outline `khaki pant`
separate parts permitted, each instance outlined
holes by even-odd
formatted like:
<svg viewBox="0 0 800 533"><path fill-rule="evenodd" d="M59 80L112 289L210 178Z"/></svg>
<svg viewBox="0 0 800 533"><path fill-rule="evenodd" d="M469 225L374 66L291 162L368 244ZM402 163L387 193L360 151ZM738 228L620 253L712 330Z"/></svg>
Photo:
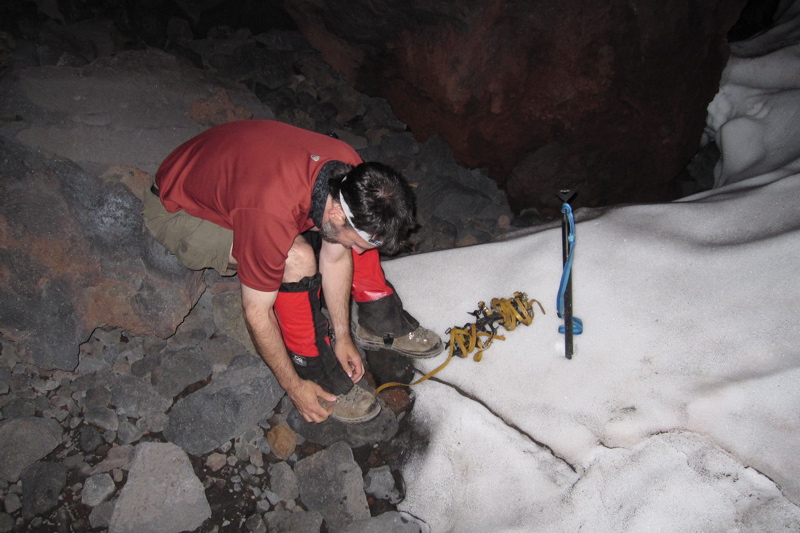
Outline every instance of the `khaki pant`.
<svg viewBox="0 0 800 533"><path fill-rule="evenodd" d="M236 269L229 268L229 258L233 242L233 231L219 226L210 222L190 215L181 210L172 214L166 210L158 197L149 190L145 190L143 201L143 215L146 226L156 240L177 257L180 262L189 269L196 270L212 268L224 276L236 275Z"/></svg>

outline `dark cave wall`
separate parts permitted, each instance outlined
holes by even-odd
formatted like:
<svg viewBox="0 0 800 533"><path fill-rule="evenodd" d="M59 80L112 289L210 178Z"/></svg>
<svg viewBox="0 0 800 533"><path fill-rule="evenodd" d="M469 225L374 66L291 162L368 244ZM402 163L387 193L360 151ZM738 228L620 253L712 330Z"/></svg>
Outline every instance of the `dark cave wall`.
<svg viewBox="0 0 800 533"><path fill-rule="evenodd" d="M388 98L396 115L407 124L420 141L439 133L448 141L461 165L488 168L492 177L506 189L513 207L558 208L554 191L560 188L579 188L576 206L668 200L667 185L696 152L705 122L706 107L716 93L727 58L726 32L735 24L745 0L728 2L616 0L605 2L582 0L565 3L550 0L421 2L398 0L290 0L284 5L304 35L359 91Z"/></svg>
<svg viewBox="0 0 800 533"><path fill-rule="evenodd" d="M50 15L68 23L99 16L114 20L127 47L168 45L170 24L181 18L195 38L213 37L223 24L232 32L244 25L256 34L269 28L290 29L297 28L358 91L388 99L394 112L421 141L439 133L449 143L460 165L485 168L504 189L515 211L534 206L549 215L560 205L553 191L562 188L578 188L575 206L671 200L668 184L697 151L708 104L715 94L727 59L726 32L743 39L768 24L778 0L735 0L727 2L619 0L558 2L554 0L230 0L70 0L43 12L28 0L8 0L0 5L0 28L19 38L35 38L38 24Z"/></svg>

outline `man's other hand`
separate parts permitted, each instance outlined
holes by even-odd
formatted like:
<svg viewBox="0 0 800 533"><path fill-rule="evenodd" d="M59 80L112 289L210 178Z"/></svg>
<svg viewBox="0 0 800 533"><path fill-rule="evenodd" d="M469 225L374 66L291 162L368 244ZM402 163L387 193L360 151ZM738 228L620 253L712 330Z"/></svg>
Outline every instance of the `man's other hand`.
<svg viewBox="0 0 800 533"><path fill-rule="evenodd" d="M341 339L337 338L334 347L334 351L337 358L345 371L354 383L356 383L361 380L365 372L361 355L355 345L350 338Z"/></svg>
<svg viewBox="0 0 800 533"><path fill-rule="evenodd" d="M317 423L325 421L333 411L333 404L336 400L336 395L327 392L314 382L306 380L302 380L300 384L296 389L289 393L290 398L299 412L307 422L313 422ZM327 409L320 404L319 398L332 404Z"/></svg>

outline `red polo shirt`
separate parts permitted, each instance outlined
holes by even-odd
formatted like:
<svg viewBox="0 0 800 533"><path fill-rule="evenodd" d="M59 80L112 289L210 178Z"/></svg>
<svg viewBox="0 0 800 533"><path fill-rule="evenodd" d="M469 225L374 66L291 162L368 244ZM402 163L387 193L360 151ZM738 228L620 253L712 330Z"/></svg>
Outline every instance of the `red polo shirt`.
<svg viewBox="0 0 800 533"><path fill-rule="evenodd" d="M314 226L309 217L312 190L319 171L329 161L338 160L355 166L363 162L354 149L342 141L275 121L251 120L233 122L213 127L181 145L167 157L158 170L156 180L162 202L170 213L180 210L234 231L233 256L238 263L238 273L241 283L253 289L263 291L277 291L281 284L286 258L296 236Z"/></svg>

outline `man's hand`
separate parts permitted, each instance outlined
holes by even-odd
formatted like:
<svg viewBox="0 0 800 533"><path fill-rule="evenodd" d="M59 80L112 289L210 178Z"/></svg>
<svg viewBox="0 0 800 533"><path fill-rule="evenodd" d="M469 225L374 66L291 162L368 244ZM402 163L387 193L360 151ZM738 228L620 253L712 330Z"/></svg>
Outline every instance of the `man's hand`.
<svg viewBox="0 0 800 533"><path fill-rule="evenodd" d="M360 352L359 352L349 336L342 339L337 338L334 347L334 353L345 371L354 383L360 381L364 374L364 367Z"/></svg>
<svg viewBox="0 0 800 533"><path fill-rule="evenodd" d="M298 386L291 391L287 391L296 408L306 421L316 423L325 421L333 411L333 406L326 409L319 403L318 398L325 400L332 403L336 401L336 395L327 392L314 382L306 380L301 380Z"/></svg>
<svg viewBox="0 0 800 533"><path fill-rule="evenodd" d="M280 327L274 313L273 307L278 292L261 292L242 285L242 298L245 321L258 352L272 371L279 383L287 393L304 419L310 422L320 422L326 420L332 411L332 407L327 409L319 404L318 398L332 402L336 402L336 396L325 391L319 385L299 377L292 364L280 334Z"/></svg>

